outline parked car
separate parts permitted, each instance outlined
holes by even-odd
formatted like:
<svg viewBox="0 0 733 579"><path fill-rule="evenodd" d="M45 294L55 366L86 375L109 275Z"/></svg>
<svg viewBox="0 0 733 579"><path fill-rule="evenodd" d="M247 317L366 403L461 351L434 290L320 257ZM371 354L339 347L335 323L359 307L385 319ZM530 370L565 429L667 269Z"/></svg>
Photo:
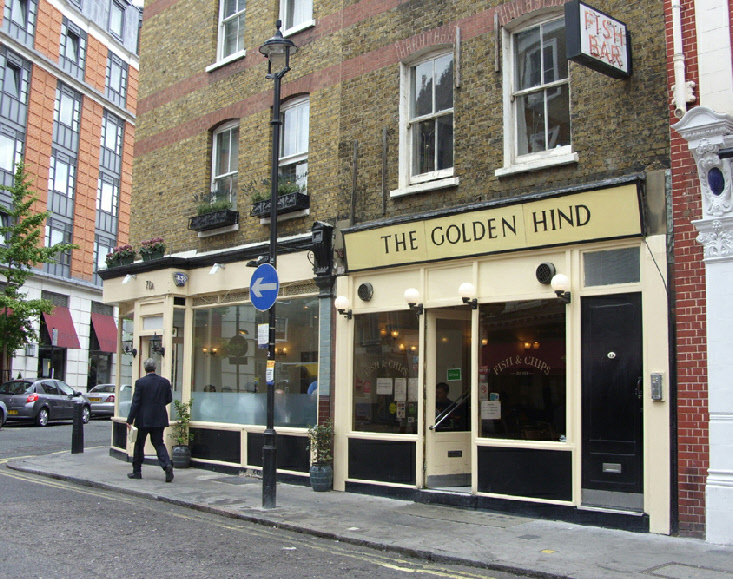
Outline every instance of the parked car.
<svg viewBox="0 0 733 579"><path fill-rule="evenodd" d="M1 428L4 424L6 420L7 416L7 408L5 404L5 403L0 401L0 426Z"/></svg>
<svg viewBox="0 0 733 579"><path fill-rule="evenodd" d="M90 403L92 417L97 416L113 416L114 412L115 394L115 384L98 384L92 388L86 393L81 395Z"/></svg>
<svg viewBox="0 0 733 579"><path fill-rule="evenodd" d="M0 385L0 401L4 402L7 408L7 420L32 420L39 426L46 426L50 421L67 420L73 420L74 404L82 404L82 419L85 424L89 421L91 414L90 404L82 397L80 392L74 390L61 380L42 378L35 380L22 379L7 381Z"/></svg>

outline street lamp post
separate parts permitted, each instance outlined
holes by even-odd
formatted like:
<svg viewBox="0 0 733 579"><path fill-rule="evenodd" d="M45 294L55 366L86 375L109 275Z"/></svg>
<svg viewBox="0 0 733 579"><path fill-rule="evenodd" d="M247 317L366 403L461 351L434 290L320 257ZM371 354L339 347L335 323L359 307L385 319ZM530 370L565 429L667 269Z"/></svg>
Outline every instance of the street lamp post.
<svg viewBox="0 0 733 579"><path fill-rule="evenodd" d="M281 80L287 72L291 70L289 65L290 55L297 51L296 45L290 40L284 38L280 30L282 21L278 20L276 26L277 32L258 49L268 60L268 73L266 78L274 81L274 92L272 121L271 181L270 242L269 261L273 268L277 268L277 215L278 169L281 121L280 116L280 98ZM264 432L263 457L263 478L262 503L264 508L274 508L276 504L276 433L274 427L274 397L275 381L276 303L272 304L269 315L269 330L268 363L273 366L271 380L267 380L267 395L266 428Z"/></svg>

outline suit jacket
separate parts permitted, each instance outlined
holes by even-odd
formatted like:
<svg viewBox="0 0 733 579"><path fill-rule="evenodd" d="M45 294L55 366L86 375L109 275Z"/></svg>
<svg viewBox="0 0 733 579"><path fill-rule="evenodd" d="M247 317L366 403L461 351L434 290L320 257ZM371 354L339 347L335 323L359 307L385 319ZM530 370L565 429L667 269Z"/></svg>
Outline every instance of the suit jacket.
<svg viewBox="0 0 733 579"><path fill-rule="evenodd" d="M153 373L149 373L135 382L135 387L127 423L132 425L135 420L135 425L140 428L146 428L165 427L169 425L168 414L166 410L166 405L172 402L172 391L171 384L167 379Z"/></svg>

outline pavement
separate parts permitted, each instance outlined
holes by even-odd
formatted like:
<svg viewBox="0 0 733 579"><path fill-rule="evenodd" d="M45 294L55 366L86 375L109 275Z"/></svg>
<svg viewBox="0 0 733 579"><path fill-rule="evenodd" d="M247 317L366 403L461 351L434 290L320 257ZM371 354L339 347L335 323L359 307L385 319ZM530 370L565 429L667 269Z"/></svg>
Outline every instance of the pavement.
<svg viewBox="0 0 733 579"><path fill-rule="evenodd" d="M505 514L333 491L317 493L305 486L277 482L276 508L262 508L262 480L252 477L219 473L193 468L175 470L175 480L169 484L164 483L164 472L157 466L143 465L143 480L131 480L125 475L132 470L130 464L110 455L108 447L95 447L78 454L67 453L12 459L6 464L11 469L173 504L275 527L444 563L470 565L493 570L512 572L530 577L586 579L646 578L683 579L733 579L733 547L711 545L702 540L623 531Z"/></svg>

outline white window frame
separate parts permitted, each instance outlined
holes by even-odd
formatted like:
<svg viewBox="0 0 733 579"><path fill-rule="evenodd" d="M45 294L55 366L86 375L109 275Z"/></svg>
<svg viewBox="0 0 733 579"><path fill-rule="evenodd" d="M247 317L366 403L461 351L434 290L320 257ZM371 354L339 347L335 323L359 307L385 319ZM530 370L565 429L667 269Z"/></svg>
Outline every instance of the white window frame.
<svg viewBox="0 0 733 579"><path fill-rule="evenodd" d="M114 0L110 4L110 8L108 28L109 31L115 38L122 39L124 34L125 12L124 6ZM119 14L119 23L115 17L118 12ZM119 24L119 31L116 27Z"/></svg>
<svg viewBox="0 0 733 579"><path fill-rule="evenodd" d="M389 192L391 197L396 197L457 186L460 180L455 176L455 107L451 108L449 112L453 115L454 137L454 163L452 167L413 176L413 141L411 125L411 81L414 68L423 63L447 55L453 56L455 66L456 61L454 51L454 46L449 46L436 47L427 52L419 53L400 64L400 97L399 120L399 168L398 189ZM449 111L441 111L441 115Z"/></svg>
<svg viewBox="0 0 733 579"><path fill-rule="evenodd" d="M230 156L228 164L229 171L219 174L217 173L219 162L219 153L218 136L226 132L229 132L236 128L238 132L241 124L237 120L225 123L216 129L212 135L212 151L211 160L212 164L211 177L211 191L216 191L216 184L218 180L234 176L238 176L238 158L239 144L237 141L237 167L231 171L232 159ZM230 195L229 201L232 203L232 209L236 208L237 200L237 192L235 189ZM239 132L237 138L239 141Z"/></svg>
<svg viewBox="0 0 733 579"><path fill-rule="evenodd" d="M280 8L279 17L283 24L283 29L282 34L286 37L311 27L315 26L316 22L313 18L313 0L280 0ZM293 8L296 4L300 7L304 7L298 20L296 22L294 12L298 12Z"/></svg>
<svg viewBox="0 0 733 579"><path fill-rule="evenodd" d="M514 44L517 33L563 17L562 13L554 12L550 14L544 14L526 19L520 19L516 22L502 29L502 43L503 49L502 60L503 82L503 128L504 142L503 153L504 165L495 171L495 176L500 177L526 172L539 170L555 166L577 163L579 159L578 154L573 151L572 145L566 145L539 152L517 155L517 124L514 86L516 81L515 74ZM545 87L556 85L570 85L570 76L568 72L568 78L551 83L547 83Z"/></svg>
<svg viewBox="0 0 733 579"><path fill-rule="evenodd" d="M285 167L293 165L297 165L305 162L306 166L306 171L305 175L302 179L296 176L296 181L300 185L302 180L304 187L303 193L307 195L307 167L309 154L310 136L310 98L307 96L290 100L281 106L281 118L283 122L280 143L280 150L278 154L278 163L279 167ZM288 131L289 124L286 122L285 118L289 111L293 111L308 106L308 113L306 117L307 124L305 128L307 129L306 148L304 151L298 151L283 157L283 151L285 144L285 138Z"/></svg>
<svg viewBox="0 0 733 579"><path fill-rule="evenodd" d="M247 54L243 44L240 49L230 54L224 54L224 50L226 37L226 25L233 20L238 19L242 15L245 19L245 27L246 25L246 0L242 0L244 6L240 11L228 16L225 15L225 11L227 0L220 0L219 5L219 20L218 35L217 58L217 62L206 68L207 73L228 63L242 58Z"/></svg>

